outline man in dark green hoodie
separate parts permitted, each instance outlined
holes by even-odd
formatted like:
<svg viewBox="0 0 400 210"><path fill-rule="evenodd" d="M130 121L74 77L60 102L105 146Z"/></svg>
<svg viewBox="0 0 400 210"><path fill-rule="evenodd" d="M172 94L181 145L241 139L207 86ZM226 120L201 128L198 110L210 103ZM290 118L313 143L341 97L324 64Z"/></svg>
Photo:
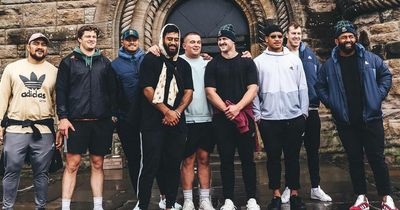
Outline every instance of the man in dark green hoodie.
<svg viewBox="0 0 400 210"><path fill-rule="evenodd" d="M62 210L69 210L72 196L76 181L77 171L79 167L81 159L81 155L86 153L89 149L91 166L91 185L94 199L94 210L102 210L102 203L103 181L104 178L103 167L104 156L110 152L113 129L112 117L115 113L116 89L116 81L114 72L111 67L111 62L104 56L100 52L96 47L99 31L97 27L92 25L86 25L81 27L78 31L77 39L80 46L75 48L72 53L63 58L59 66L59 70L57 75L56 88L57 113L60 120L58 128L67 140L67 144L66 165L63 177L62 186Z"/></svg>

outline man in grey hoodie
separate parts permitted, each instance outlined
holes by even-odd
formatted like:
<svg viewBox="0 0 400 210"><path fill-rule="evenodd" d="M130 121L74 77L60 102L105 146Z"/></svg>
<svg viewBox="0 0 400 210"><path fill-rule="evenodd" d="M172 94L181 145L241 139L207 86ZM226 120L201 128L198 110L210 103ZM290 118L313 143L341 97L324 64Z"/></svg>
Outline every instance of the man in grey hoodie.
<svg viewBox="0 0 400 210"><path fill-rule="evenodd" d="M159 57L151 53L147 54L143 60L140 69L139 84L144 96L141 100L141 112L146 114L141 116L141 127L142 137L141 141L142 163L139 175L138 190L138 202L135 209L148 209L153 181L159 171L163 174L161 182L166 185L162 187L166 197L166 209L174 209L180 177L180 164L183 158L187 131L184 109L191 103L193 91L193 83L190 65L183 59L178 56L180 41L180 32L177 26L172 24L167 24L161 30L159 46L161 53Z"/></svg>
<svg viewBox="0 0 400 210"><path fill-rule="evenodd" d="M264 147L267 154L267 166L269 181L269 187L273 192L273 198L267 209L277 210L280 209L281 203L280 182L281 184L281 155L283 150L285 158L285 167L288 173L286 182L291 191L290 203L291 209L306 209L297 193L300 186L299 175L300 177L299 154L302 143L301 137L304 132L305 126L305 122L308 112L309 99L306 79L302 63L299 57L293 54L285 47L283 47L283 31L276 25L271 25L266 27L265 32L265 40L267 44L267 49L254 60L258 70L259 82L259 90L253 104L253 109L255 117L259 124L260 131L265 147Z"/></svg>

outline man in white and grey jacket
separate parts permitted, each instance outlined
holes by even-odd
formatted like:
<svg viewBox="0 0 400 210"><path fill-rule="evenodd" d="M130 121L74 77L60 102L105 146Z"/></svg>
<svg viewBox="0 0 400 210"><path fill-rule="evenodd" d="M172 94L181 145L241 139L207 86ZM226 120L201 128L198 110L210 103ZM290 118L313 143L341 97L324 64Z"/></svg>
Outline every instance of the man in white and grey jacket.
<svg viewBox="0 0 400 210"><path fill-rule="evenodd" d="M273 192L273 198L267 209L280 209L281 203L281 195L280 191L281 185L281 169L280 158L283 150L285 159L285 167L288 173L286 182L291 191L290 204L292 209L306 209L304 204L298 194L298 190L300 186L299 178L300 174L299 159L299 154L302 143L301 137L304 132L305 126L305 122L308 112L309 99L306 79L302 63L299 57L290 52L286 47L283 47L283 31L276 25L270 25L265 28L265 40L267 44L267 49L254 60L258 69L259 83L259 90L253 104L254 115L259 124L260 132L265 146L265 150L267 154L267 166L269 181L269 187Z"/></svg>

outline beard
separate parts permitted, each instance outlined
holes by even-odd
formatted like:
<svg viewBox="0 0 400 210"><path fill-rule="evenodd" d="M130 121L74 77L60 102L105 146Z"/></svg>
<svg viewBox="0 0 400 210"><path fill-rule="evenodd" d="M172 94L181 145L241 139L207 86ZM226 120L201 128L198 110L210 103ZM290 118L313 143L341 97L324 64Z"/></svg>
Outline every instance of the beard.
<svg viewBox="0 0 400 210"><path fill-rule="evenodd" d="M35 60L39 62L45 59L46 55L43 51L43 55L41 56L36 55L36 51L34 52L32 53L31 51L30 56Z"/></svg>
<svg viewBox="0 0 400 210"><path fill-rule="evenodd" d="M348 54L354 51L355 49L355 43L353 42L345 42L343 43L339 43L339 45L338 45L340 50L346 54ZM345 45L349 43L350 43L351 45L351 47L350 48Z"/></svg>
<svg viewBox="0 0 400 210"><path fill-rule="evenodd" d="M169 45L163 44L165 50L168 56L172 57L176 55L177 54L178 46L176 45ZM175 46L175 50L172 50L172 52L169 48L169 46Z"/></svg>

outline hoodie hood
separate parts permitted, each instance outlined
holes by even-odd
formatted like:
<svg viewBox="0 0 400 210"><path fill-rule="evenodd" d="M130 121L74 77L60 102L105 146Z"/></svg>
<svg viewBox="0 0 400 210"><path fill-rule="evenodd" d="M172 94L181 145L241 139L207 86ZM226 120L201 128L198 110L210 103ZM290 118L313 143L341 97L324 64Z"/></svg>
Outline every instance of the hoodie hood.
<svg viewBox="0 0 400 210"><path fill-rule="evenodd" d="M272 56L283 56L291 53L289 49L287 47L283 47L283 51L281 52L277 52L269 51L268 47L263 53L265 53Z"/></svg>
<svg viewBox="0 0 400 210"><path fill-rule="evenodd" d="M363 57L366 50L365 49L361 44L357 43L355 45L356 54L360 57ZM331 56L334 62L337 63L338 61L338 55L340 48L339 50L339 46L336 46L332 51Z"/></svg>
<svg viewBox="0 0 400 210"><path fill-rule="evenodd" d="M93 57L98 56L102 55L101 54L100 50L99 49L95 49L95 51L93 55L92 56L88 56L84 54L81 50L79 46L78 46L76 47L75 47L73 51L79 54L80 55L81 55L85 62L86 66L89 66L91 69L92 65Z"/></svg>
<svg viewBox="0 0 400 210"><path fill-rule="evenodd" d="M181 34L179 29L175 24L167 23L162 29L160 33L159 46L161 52L166 58L171 59L171 57L173 61L176 61L178 59L180 48L180 44L179 44L177 49L177 53L172 57L168 55L165 48L164 49L163 35L165 28L169 25L176 26L174 27L178 28L178 33L179 41L181 38Z"/></svg>

